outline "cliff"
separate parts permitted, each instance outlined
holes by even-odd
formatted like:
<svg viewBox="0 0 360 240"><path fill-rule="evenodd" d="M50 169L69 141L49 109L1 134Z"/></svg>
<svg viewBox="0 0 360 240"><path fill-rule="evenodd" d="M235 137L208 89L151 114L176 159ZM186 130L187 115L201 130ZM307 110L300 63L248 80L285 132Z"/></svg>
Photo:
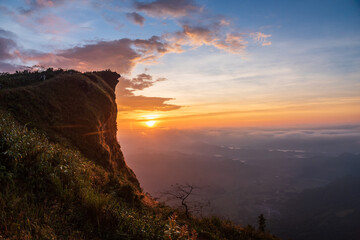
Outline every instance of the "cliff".
<svg viewBox="0 0 360 240"><path fill-rule="evenodd" d="M31 84L21 83L12 87L4 88L0 93L0 107L11 112L20 123L25 124L30 128L34 127L43 131L53 142L62 142L69 146L74 146L80 150L84 155L99 164L110 170L124 174L128 179L138 187L139 185L134 173L126 166L122 152L116 139L117 125L116 127L117 109L115 101L115 87L118 82L119 74L110 71L94 72L83 74L75 71L59 72L48 71L40 75L32 74L35 81ZM45 81L37 81L41 75L47 76Z"/></svg>

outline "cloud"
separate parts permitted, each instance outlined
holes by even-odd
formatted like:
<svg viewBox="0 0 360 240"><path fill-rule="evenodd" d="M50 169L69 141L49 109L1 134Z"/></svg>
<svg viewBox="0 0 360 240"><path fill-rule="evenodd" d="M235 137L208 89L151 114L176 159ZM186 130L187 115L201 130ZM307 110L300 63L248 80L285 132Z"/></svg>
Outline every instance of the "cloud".
<svg viewBox="0 0 360 240"><path fill-rule="evenodd" d="M146 55L153 52L156 52L162 55L170 51L170 45L169 45L165 42L158 36L152 36L151 38L147 39L137 39L133 41L133 43L138 50L139 51L143 54Z"/></svg>
<svg viewBox="0 0 360 240"><path fill-rule="evenodd" d="M226 38L222 40L220 40L214 43L214 46L218 48L219 49L221 49L230 53L237 54L243 53L243 51L246 47L247 42L244 39L244 38L243 34L234 34L228 33L227 35L226 33Z"/></svg>
<svg viewBox="0 0 360 240"><path fill-rule="evenodd" d="M126 17L135 24L137 24L141 26L143 26L145 21L145 18L139 14L135 12L131 12L133 13L128 13L127 12Z"/></svg>
<svg viewBox="0 0 360 240"><path fill-rule="evenodd" d="M37 7L55 7L53 6L61 4L65 1L63 0L31 0L30 3L32 6Z"/></svg>
<svg viewBox="0 0 360 240"><path fill-rule="evenodd" d="M0 30L0 71L8 72L12 72L16 70L16 66L8 62L16 58L16 54L17 50L18 47L16 43L13 39L14 39L16 35L11 32L1 29Z"/></svg>
<svg viewBox="0 0 360 240"><path fill-rule="evenodd" d="M175 21L183 28L176 32L162 34L161 36L153 36L147 39L131 39L125 38L109 41L103 41L88 43L70 48L47 52L19 49L15 52L8 51L14 46L15 41L3 39L1 53L4 57L26 65L40 64L49 67L56 67L76 69L82 71L88 71L106 69L110 68L122 74L129 74L138 63L149 64L156 63L159 58L169 53L179 53L202 46L211 46L232 54L243 54L250 39L260 43L264 46L272 44L267 39L271 36L260 32L244 33L238 31L230 26L231 22L224 17L203 12L201 7L192 0L155 0L146 2L134 1L134 9L158 16L173 16L178 17ZM40 33L63 34L77 29L64 19L56 15L42 11L35 15L22 15L5 8L0 7L0 11L11 16L19 23ZM32 10L62 6L72 0L29 0L28 5ZM144 25L144 18L136 12L128 12L127 17L133 22L140 25ZM111 22L118 28L122 28L123 24L112 20L112 12L102 13L107 22ZM194 15L186 16L190 13Z"/></svg>
<svg viewBox="0 0 360 240"><path fill-rule="evenodd" d="M151 97L130 95L131 96L121 96L117 95L117 102L119 111L132 111L136 110L151 111L167 111L176 110L180 108L181 108L181 106L169 104L165 103L166 101L173 100L173 98Z"/></svg>
<svg viewBox="0 0 360 240"><path fill-rule="evenodd" d="M134 6L136 10L159 16L175 16L180 18L174 20L182 27L180 31L164 34L160 36L153 36L147 39L131 39L125 38L109 41L103 41L88 43L70 48L45 52L21 49L16 52L15 57L18 63L31 65L40 64L49 67L56 67L76 69L82 71L106 69L110 68L122 74L130 73L138 63L149 64L156 63L159 58L169 53L181 53L190 48L194 49L201 46L210 46L234 54L243 54L249 38L259 42L266 46L272 43L266 40L271 36L258 32L249 34L238 32L230 26L231 22L222 16L217 16L203 12L201 7L192 0L155 0L145 2L135 1ZM35 15L22 15L5 8L0 7L0 11L11 16L19 23L40 33L65 34L70 31L74 31L76 27L60 17L53 14L42 11ZM73 0L28 0L29 9L41 9L61 6ZM144 18L136 12L130 12L126 16L138 25L144 25ZM110 11L102 14L106 21L111 22L118 28L122 28L123 24L113 20L113 15ZM8 50L13 42L5 39L3 45L9 48L3 48L2 55L7 58L12 56ZM195 13L191 16L187 16L188 13Z"/></svg>
<svg viewBox="0 0 360 240"><path fill-rule="evenodd" d="M124 38L119 40L111 41L102 41L95 44L91 44L81 47L77 47L60 51L58 55L59 57L63 57L65 61L63 61L66 65L68 62L72 65L66 67L74 66L79 69L85 70L104 69L110 68L111 69L115 69L121 73L125 73L130 71L135 65L137 60L141 59L141 55L135 51L132 47L132 40Z"/></svg>
<svg viewBox="0 0 360 240"><path fill-rule="evenodd" d="M272 45L272 42L267 40L267 38L269 38L273 35L267 34L265 34L261 32L253 32L255 33L251 33L250 36L256 41L261 43L263 47L264 46L268 46Z"/></svg>
<svg viewBox="0 0 360 240"><path fill-rule="evenodd" d="M19 66L18 66L4 62L0 61L0 72L14 72L19 69Z"/></svg>
<svg viewBox="0 0 360 240"><path fill-rule="evenodd" d="M63 5L66 1L67 0L27 0L26 2L28 6L27 8L21 8L20 11L23 14L30 15L34 12L41 9L45 8L49 8L56 7Z"/></svg>
<svg viewBox="0 0 360 240"><path fill-rule="evenodd" d="M165 78L158 78L154 81L152 76L143 72L142 74L137 75L137 77L130 79L122 77L119 79L119 83L117 89L117 102L119 111L132 111L136 110L149 111L168 111L175 110L181 108L181 106L166 103L167 101L174 100L173 98L151 97L141 96L137 96L132 93L136 90L142 90L149 87L153 86L156 82L165 81Z"/></svg>
<svg viewBox="0 0 360 240"><path fill-rule="evenodd" d="M185 47L189 46L195 48L202 46L211 46L232 54L243 54L249 41L252 40L261 43L262 46L268 46L272 44L268 39L271 35L260 32L242 32L231 26L231 21L225 17L207 12L193 0L157 0L150 2L143 2L135 1L134 6L138 11L142 11L151 16L156 17L169 17L178 18L175 20L182 28L182 30L174 33L166 33L162 36L168 43L174 52L183 52ZM191 12L192 16L188 16Z"/></svg>
<svg viewBox="0 0 360 240"><path fill-rule="evenodd" d="M12 39L0 37L0 60L8 60L14 58L14 52L13 54L14 49L17 45L16 44Z"/></svg>
<svg viewBox="0 0 360 240"><path fill-rule="evenodd" d="M207 12L193 0L157 0L149 2L143 2L135 1L134 6L138 11L142 11L151 16L156 17L171 17L176 18L176 22L182 27L182 30L174 33L167 33L163 34L163 38L167 41L174 51L182 53L187 46L194 48L202 46L212 46L218 49L234 54L243 54L248 42L246 39L253 39L257 42L261 42L263 46L271 45L271 42L266 40L266 39L272 36L260 32L252 33L243 33L230 26L231 22L223 16L217 15Z"/></svg>
<svg viewBox="0 0 360 240"><path fill-rule="evenodd" d="M33 12L43 8L48 7L62 6L65 1L31 1L29 4L32 8L24 10L23 8L17 9L17 11L14 11L4 6L0 6L0 11L1 13L10 17L17 23L22 26L26 28L41 34L45 33L47 34L64 35L70 32L84 30L85 28L69 22L67 20L52 13L47 13L51 11L37 12L36 14L32 14Z"/></svg>
<svg viewBox="0 0 360 240"><path fill-rule="evenodd" d="M15 38L16 36L15 34L11 32L0 28L0 36L2 37L11 38Z"/></svg>
<svg viewBox="0 0 360 240"><path fill-rule="evenodd" d="M75 69L81 71L88 71L106 69L110 68L122 73L129 72L134 67L136 59L140 59L140 55L131 48L131 40L127 39L118 40L107 42L103 41L93 44L89 44L82 46L62 50L52 53L43 53L31 51L22 52L21 57L22 61L27 63L32 62L48 67L52 67L70 69Z"/></svg>
<svg viewBox="0 0 360 240"><path fill-rule="evenodd" d="M203 45L203 44L207 45L211 45L212 42L217 40L217 38L215 34L215 31L212 31L209 29L201 27L193 27L186 25L184 25L183 28L183 33L182 35L187 38L191 41L191 44L199 45Z"/></svg>
<svg viewBox="0 0 360 240"><path fill-rule="evenodd" d="M57 51L54 53L41 53L28 51L21 54L21 59L25 62L36 62L42 65L47 66L67 68L76 69L82 71L100 70L109 68L117 71L122 74L125 73L130 73L134 66L139 63L152 63L159 57L167 53L176 51L172 47L157 36L154 36L148 39L137 39L133 40L125 38L112 41L102 41L95 43Z"/></svg>
<svg viewBox="0 0 360 240"><path fill-rule="evenodd" d="M46 33L57 34L64 34L73 30L74 30L74 26L72 25L64 19L57 16L53 14L47 14L45 15L40 17L35 20L36 24L33 26L35 27L39 30ZM41 26L40 28L37 26Z"/></svg>
<svg viewBox="0 0 360 240"><path fill-rule="evenodd" d="M122 74L129 74L135 66L140 63L149 64L155 63L159 57L169 53L179 53L183 52L185 47L189 46L193 48L199 47L205 45L217 48L233 54L242 54L247 46L246 34L238 33L229 33L223 34L218 24L215 24L207 27L195 27L188 25L183 25L183 31L173 33L165 34L161 36L153 36L148 39L133 39L123 38L118 40L97 42L71 48L56 51L53 53L42 53L34 51L27 51L17 52L16 57L25 63L34 63L50 67L57 67L75 69L82 71L88 71L106 69L110 68ZM250 34L251 37L258 39L257 41L261 41L271 36L260 33L254 35ZM4 46L10 47L14 42L8 41ZM3 54L6 54L6 48Z"/></svg>
<svg viewBox="0 0 360 240"><path fill-rule="evenodd" d="M155 17L171 17L175 18L187 16L190 13L194 12L201 11L202 8L195 3L195 1L191 0L155 0L155 1L148 3L141 2L137 1L136 0L134 4L135 8L139 11L143 11L150 16Z"/></svg>
<svg viewBox="0 0 360 240"><path fill-rule="evenodd" d="M236 33L229 33L223 34L218 24L206 27L191 26L189 25L183 25L183 31L172 34L168 34L164 35L165 39L171 43L174 49L182 49L182 47L188 45L196 48L204 45L216 47L217 48L233 54L241 54L246 47L247 42L244 34Z"/></svg>
<svg viewBox="0 0 360 240"><path fill-rule="evenodd" d="M152 76L148 74L143 73L136 76L138 77L130 79L129 79L122 77L120 80L119 85L124 88L130 88L134 90L142 90L144 89L152 86L157 82L166 80L166 78L159 78L155 80L154 81Z"/></svg>

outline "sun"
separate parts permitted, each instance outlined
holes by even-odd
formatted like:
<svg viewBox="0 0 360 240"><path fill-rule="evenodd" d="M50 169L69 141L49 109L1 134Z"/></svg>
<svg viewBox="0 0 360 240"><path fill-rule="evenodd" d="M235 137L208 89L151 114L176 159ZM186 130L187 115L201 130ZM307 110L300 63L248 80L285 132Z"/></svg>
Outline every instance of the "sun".
<svg viewBox="0 0 360 240"><path fill-rule="evenodd" d="M152 127L155 125L156 121L152 120L150 121L145 122L146 126L151 128Z"/></svg>
<svg viewBox="0 0 360 240"><path fill-rule="evenodd" d="M157 123L159 121L155 120L159 117L157 114L149 114L151 115L146 115L142 116L143 120L143 124L147 127L150 128L154 127Z"/></svg>

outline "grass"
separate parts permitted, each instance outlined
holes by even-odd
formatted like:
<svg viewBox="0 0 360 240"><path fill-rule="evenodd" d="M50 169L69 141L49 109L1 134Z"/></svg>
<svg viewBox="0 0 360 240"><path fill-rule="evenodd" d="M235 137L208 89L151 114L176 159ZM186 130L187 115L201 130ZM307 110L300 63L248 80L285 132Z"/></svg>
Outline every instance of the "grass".
<svg viewBox="0 0 360 240"><path fill-rule="evenodd" d="M92 237L109 238L107 231L114 231L110 234L130 234L134 236L142 236L144 228L153 235L158 231L156 226L147 226L151 221L147 218L138 216L142 211L139 207L141 201L132 185L124 184L117 178L87 159L78 151L48 141L46 137L34 129L30 130L16 123L10 114L2 112L0 116L0 150L1 154L0 171L0 181L2 187L0 193L0 206L1 212L0 221L1 231L4 236L15 236L20 239L46 238L54 234L64 234L64 229L67 236L71 236L75 233L79 235L78 228L72 229L72 224L84 225L80 235ZM127 228L118 228L120 223ZM141 229L136 225L142 225ZM143 239L149 239L146 235ZM50 215L49 212L56 212ZM62 214L63 210L66 214Z"/></svg>

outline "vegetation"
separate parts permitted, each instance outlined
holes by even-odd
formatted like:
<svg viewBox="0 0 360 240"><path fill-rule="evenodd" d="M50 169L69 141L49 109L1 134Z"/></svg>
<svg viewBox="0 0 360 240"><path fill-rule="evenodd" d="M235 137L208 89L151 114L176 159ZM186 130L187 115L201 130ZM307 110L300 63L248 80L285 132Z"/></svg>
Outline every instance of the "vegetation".
<svg viewBox="0 0 360 240"><path fill-rule="evenodd" d="M180 201L181 205L184 209L186 217L189 219L190 217L190 212L189 208L188 199L193 192L197 187L191 184L187 184L189 183L185 184L176 184L171 186L171 189L168 190L161 193L163 195L168 197L167 200L169 201L173 200L177 200Z"/></svg>
<svg viewBox="0 0 360 240"><path fill-rule="evenodd" d="M266 220L263 214L260 214L258 217L258 221L259 229L261 232L265 232L266 226Z"/></svg>
<svg viewBox="0 0 360 240"><path fill-rule="evenodd" d="M48 70L42 72L36 71L25 70L21 72L22 71L15 71L17 72L13 74L5 73L0 73L0 89L3 88L12 88L20 86L25 86L33 84L39 82L43 81L42 75L47 77L44 79L49 79L59 74L64 72L64 70L63 69L59 69L55 70L51 68L46 69ZM69 71L76 72L75 70L71 70Z"/></svg>
<svg viewBox="0 0 360 240"><path fill-rule="evenodd" d="M111 169L84 154L84 147L80 150L77 146L53 137L49 138L47 129L42 129L19 122L14 116L13 110L9 111L5 106L0 112L0 239L276 239L270 234L258 231L253 228L242 228L228 221L215 217L205 218L187 217L183 211L170 208L162 204L158 204L148 196L142 193L136 184L125 176L123 171ZM87 78L83 75L89 81L93 81Z"/></svg>

